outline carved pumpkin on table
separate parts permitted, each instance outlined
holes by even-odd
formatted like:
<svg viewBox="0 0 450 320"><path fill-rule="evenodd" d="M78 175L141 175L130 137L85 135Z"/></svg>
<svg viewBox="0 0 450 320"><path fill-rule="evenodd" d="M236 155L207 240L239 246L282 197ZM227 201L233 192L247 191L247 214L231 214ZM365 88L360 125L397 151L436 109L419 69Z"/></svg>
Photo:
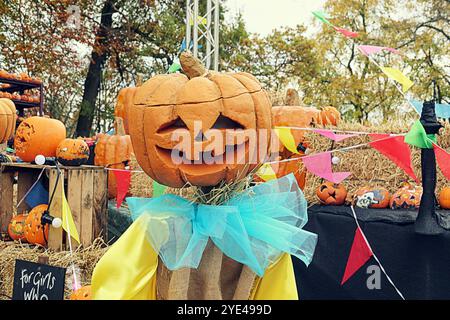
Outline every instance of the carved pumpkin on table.
<svg viewBox="0 0 450 320"><path fill-rule="evenodd" d="M271 103L267 94L256 79L249 73L223 73L209 72L189 53L183 52L180 59L185 74L157 75L146 82L136 90L133 106L128 109L130 119L134 119L128 124L137 160L144 171L153 179L167 186L179 188L189 183L198 186L214 186L223 181L230 182L244 176L253 169L264 155L249 165L247 160L258 151L267 154L270 139L271 119ZM266 130L266 135L252 146L249 142L249 134L256 132L256 138L261 130ZM211 139L207 134L213 132L222 138L220 143ZM175 132L189 143L181 144L174 136ZM180 162L173 161L173 153ZM210 162L203 161L208 158Z"/></svg>
<svg viewBox="0 0 450 320"><path fill-rule="evenodd" d="M14 133L16 120L16 108L14 103L10 99L2 98L0 100L0 143L4 143L8 141L12 137Z"/></svg>
<svg viewBox="0 0 450 320"><path fill-rule="evenodd" d="M61 121L44 117L33 116L22 121L17 129L14 141L14 145L16 153L24 162L32 162L38 154L47 157L56 157L56 150L60 142L66 138L66 129L64 125Z"/></svg>
<svg viewBox="0 0 450 320"><path fill-rule="evenodd" d="M120 90L118 96L117 101L114 112L115 117L119 117L123 119L123 123L125 132L127 134L129 134L129 125L128 110L133 103L134 95L136 91L136 87L127 87L129 88L124 88Z"/></svg>
<svg viewBox="0 0 450 320"><path fill-rule="evenodd" d="M25 240L24 230L25 228L25 223L27 216L26 214L20 214L15 216L11 219L11 220L8 226L8 233L9 237L13 240L18 240L22 241Z"/></svg>
<svg viewBox="0 0 450 320"><path fill-rule="evenodd" d="M320 202L325 205L344 205L347 195L347 190L343 184L336 184L332 182L326 181L319 186L316 191L316 194Z"/></svg>
<svg viewBox="0 0 450 320"><path fill-rule="evenodd" d="M421 186L416 186L408 183L402 187L392 195L390 202L390 207L393 209L416 209L420 207L421 197L422 197L423 189Z"/></svg>
<svg viewBox="0 0 450 320"><path fill-rule="evenodd" d="M79 166L86 163L88 161L90 152L89 147L86 142L82 139L66 139L61 141L57 148L56 153L56 157L58 161L63 165L68 166Z"/></svg>
<svg viewBox="0 0 450 320"><path fill-rule="evenodd" d="M444 187L439 194L439 203L442 209L450 209L450 187Z"/></svg>
<svg viewBox="0 0 450 320"><path fill-rule="evenodd" d="M131 156L133 152L133 147L131 141L130 136L125 134L123 124L123 120L118 117L115 120L115 135L101 134L97 135L97 142L95 146L95 156L94 161L95 165L115 169L119 169L124 170L131 160ZM116 197L117 193L117 187L116 178L114 172L110 171L108 173L108 194L111 199Z"/></svg>
<svg viewBox="0 0 450 320"><path fill-rule="evenodd" d="M27 241L31 244L38 244L44 246L46 245L46 240L48 240L49 225L45 223L45 228L41 223L41 218L44 213L48 208L48 205L42 204L33 208L29 213L25 221L24 234Z"/></svg>
<svg viewBox="0 0 450 320"><path fill-rule="evenodd" d="M69 300L92 300L92 297L91 286L89 285L85 286L84 286L71 293Z"/></svg>
<svg viewBox="0 0 450 320"><path fill-rule="evenodd" d="M353 205L363 208L385 208L389 207L390 200L391 196L389 192L386 188L380 187L374 187L366 186L358 189L355 193L353 197Z"/></svg>

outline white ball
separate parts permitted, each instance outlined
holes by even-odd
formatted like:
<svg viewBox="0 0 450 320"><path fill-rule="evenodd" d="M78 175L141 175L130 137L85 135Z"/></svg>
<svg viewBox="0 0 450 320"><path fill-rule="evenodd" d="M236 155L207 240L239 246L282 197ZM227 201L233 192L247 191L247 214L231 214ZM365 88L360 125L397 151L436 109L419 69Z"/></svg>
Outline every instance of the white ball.
<svg viewBox="0 0 450 320"><path fill-rule="evenodd" d="M311 154L311 150L308 148L307 147L304 153L306 155L307 155Z"/></svg>
<svg viewBox="0 0 450 320"><path fill-rule="evenodd" d="M42 155L37 155L35 158L35 163L38 165L44 165L46 160L44 156Z"/></svg>
<svg viewBox="0 0 450 320"><path fill-rule="evenodd" d="M52 226L55 228L60 228L62 225L62 220L59 218L54 218L52 222Z"/></svg>
<svg viewBox="0 0 450 320"><path fill-rule="evenodd" d="M335 166L336 165L340 163L340 158L336 156L333 156L332 158L332 162Z"/></svg>

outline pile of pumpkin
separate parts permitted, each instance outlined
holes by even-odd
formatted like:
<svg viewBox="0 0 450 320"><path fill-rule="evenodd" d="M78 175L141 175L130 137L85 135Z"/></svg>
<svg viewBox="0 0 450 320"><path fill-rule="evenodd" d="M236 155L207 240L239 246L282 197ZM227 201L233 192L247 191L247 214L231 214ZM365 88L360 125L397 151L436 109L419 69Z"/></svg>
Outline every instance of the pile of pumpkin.
<svg viewBox="0 0 450 320"><path fill-rule="evenodd" d="M40 84L42 83L42 80L39 78L33 78L28 75L29 74L24 73L16 74L10 73L4 70L0 70L0 79L4 79L17 80L31 83Z"/></svg>
<svg viewBox="0 0 450 320"><path fill-rule="evenodd" d="M4 98L11 99L17 101L27 102L34 103L39 103L40 101L40 95L35 94L30 91L25 91L22 95L18 93L12 93L0 91L0 98Z"/></svg>
<svg viewBox="0 0 450 320"><path fill-rule="evenodd" d="M355 206L362 208L371 208L382 209L386 208L397 209L418 209L420 205L423 189L422 187L409 183L405 182L401 188L391 195L389 191L383 187L376 187L366 186L359 188L348 201L348 193L344 183L337 184L327 181L319 186L316 190L317 197L321 204L326 205L333 205L337 206L350 203ZM445 187L439 192L438 203L442 209L450 209L450 187Z"/></svg>

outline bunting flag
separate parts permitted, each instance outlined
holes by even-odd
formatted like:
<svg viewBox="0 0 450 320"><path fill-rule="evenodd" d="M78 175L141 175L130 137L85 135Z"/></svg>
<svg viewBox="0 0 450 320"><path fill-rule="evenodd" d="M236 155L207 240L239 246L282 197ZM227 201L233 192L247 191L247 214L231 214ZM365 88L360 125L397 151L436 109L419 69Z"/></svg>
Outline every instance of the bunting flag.
<svg viewBox="0 0 450 320"><path fill-rule="evenodd" d="M123 201L128 193L131 181L131 172L127 170L112 170L115 176L116 180L117 195L116 196L116 208L120 208Z"/></svg>
<svg viewBox="0 0 450 320"><path fill-rule="evenodd" d="M339 142L352 137L358 136L360 134L337 134L334 132L330 130L322 129L313 129L314 132L321 135L326 137L336 142Z"/></svg>
<svg viewBox="0 0 450 320"><path fill-rule="evenodd" d="M284 128L275 128L274 130L282 144L290 151L295 154L299 154L299 152L297 149L297 145L295 142L295 140L290 128L286 128L282 127Z"/></svg>
<svg viewBox="0 0 450 320"><path fill-rule="evenodd" d="M441 104L435 103L435 108L436 116L439 118L449 119L450 117L450 104ZM422 113L423 106L423 102L415 100L409 100L409 101L414 107L419 115Z"/></svg>
<svg viewBox="0 0 450 320"><path fill-rule="evenodd" d="M427 135L425 130L420 120L417 120L414 124L409 132L405 137L405 142L411 145L424 149L429 149L433 148L433 142L436 142L436 135L432 134L431 135Z"/></svg>
<svg viewBox="0 0 450 320"><path fill-rule="evenodd" d="M199 24L206 25L207 23L207 18L205 17L198 16L197 19L197 23ZM193 26L194 24L194 19L192 18L190 18L190 25Z"/></svg>
<svg viewBox="0 0 450 320"><path fill-rule="evenodd" d="M180 47L179 53L183 52L183 51L187 50L186 41L186 39L183 39L183 40ZM191 40L190 43L189 50L192 50L193 48L193 40ZM199 49L203 48L203 45L199 44L198 43L198 47Z"/></svg>
<svg viewBox="0 0 450 320"><path fill-rule="evenodd" d="M344 274L341 283L341 286L360 269L373 255L373 253L365 238L361 229L358 225L357 227L353 242L347 262Z"/></svg>
<svg viewBox="0 0 450 320"><path fill-rule="evenodd" d="M334 25L327 19L331 18L325 12L319 11L313 11L312 13L317 19L333 28L335 31L339 32L345 36L351 38L359 37L357 32L350 31L343 28L338 27Z"/></svg>
<svg viewBox="0 0 450 320"><path fill-rule="evenodd" d="M445 151L444 149L437 145L438 144L433 143L433 145L435 153L437 163L441 171L448 181L449 179L450 181L450 154Z"/></svg>
<svg viewBox="0 0 450 320"><path fill-rule="evenodd" d="M302 161L307 170L316 175L331 182L335 183L339 183L346 179L346 178L352 174L351 172L332 172L332 167L331 163L332 156L331 152L325 152L319 153L314 155L302 157Z"/></svg>
<svg viewBox="0 0 450 320"><path fill-rule="evenodd" d="M170 67L169 67L168 71L169 75L170 73L174 73L180 70L181 70L181 65L178 61L174 61Z"/></svg>
<svg viewBox="0 0 450 320"><path fill-rule="evenodd" d="M411 152L409 146L404 142L405 136L391 136L388 134L370 134L372 141L369 145L381 153L403 170L404 172L418 183L420 183L414 172L412 168L411 159Z"/></svg>
<svg viewBox="0 0 450 320"><path fill-rule="evenodd" d="M414 83L399 70L395 68L387 67L380 67L383 72L384 73L390 78L396 81L402 85L402 92L404 93L408 91L413 85Z"/></svg>
<svg viewBox="0 0 450 320"><path fill-rule="evenodd" d="M267 181L277 179L276 173L274 171L272 167L269 163L265 163L260 167L256 173L262 180Z"/></svg>
<svg viewBox="0 0 450 320"><path fill-rule="evenodd" d="M152 186L153 188L153 194L152 196L153 198L158 197L164 194L167 188L167 187L163 185L158 183L157 181L153 180Z"/></svg>
<svg viewBox="0 0 450 320"><path fill-rule="evenodd" d="M397 54L399 54L401 53L397 50L393 48L387 47L378 46L364 45L360 45L357 47L361 53L367 56L369 56L373 54L376 54L384 50Z"/></svg>
<svg viewBox="0 0 450 320"><path fill-rule="evenodd" d="M79 235L74 222L70 207L69 206L67 199L65 195L64 187L62 187L62 226L63 228L70 236L72 238L79 243L80 243Z"/></svg>
<svg viewBox="0 0 450 320"><path fill-rule="evenodd" d="M359 36L360 35L356 32L351 31L346 29L335 26L333 26L333 29L347 37L351 38L355 38Z"/></svg>

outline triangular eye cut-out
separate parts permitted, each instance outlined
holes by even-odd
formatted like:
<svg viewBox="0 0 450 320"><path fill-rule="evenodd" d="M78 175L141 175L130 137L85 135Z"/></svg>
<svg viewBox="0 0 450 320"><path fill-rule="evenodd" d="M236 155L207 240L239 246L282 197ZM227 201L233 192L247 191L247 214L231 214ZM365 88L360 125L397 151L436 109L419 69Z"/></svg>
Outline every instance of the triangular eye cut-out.
<svg viewBox="0 0 450 320"><path fill-rule="evenodd" d="M215 129L245 129L241 124L221 114L217 119L212 128Z"/></svg>
<svg viewBox="0 0 450 320"><path fill-rule="evenodd" d="M177 118L177 119L168 123L164 124L159 128L157 132L160 133L168 129L179 129L183 128L187 129L187 125L185 123L181 118Z"/></svg>

